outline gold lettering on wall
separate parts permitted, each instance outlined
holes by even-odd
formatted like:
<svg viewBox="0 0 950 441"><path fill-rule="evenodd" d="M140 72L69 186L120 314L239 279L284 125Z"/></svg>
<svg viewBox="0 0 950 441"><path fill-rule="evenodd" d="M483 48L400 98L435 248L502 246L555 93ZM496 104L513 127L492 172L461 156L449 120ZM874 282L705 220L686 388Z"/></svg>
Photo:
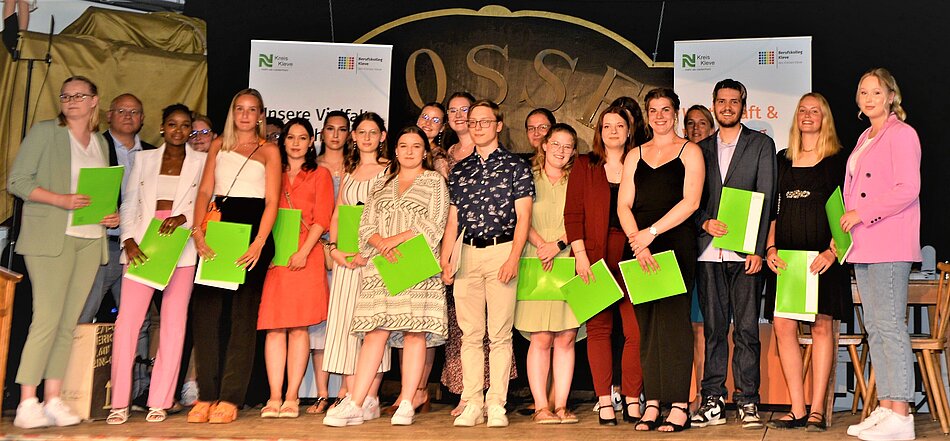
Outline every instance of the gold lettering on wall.
<svg viewBox="0 0 950 441"><path fill-rule="evenodd" d="M555 49L544 49L535 56L533 65L535 71L542 80L549 85L555 96L554 100L551 104L541 103L531 98L526 85L523 90L522 100L526 102L532 107L545 107L552 111L558 110L565 102L567 91L565 84L560 78L544 64L544 59L549 55L559 57L567 62L570 67L571 72L573 75L579 58L572 58L565 52Z"/></svg>
<svg viewBox="0 0 950 441"><path fill-rule="evenodd" d="M608 65L606 65L606 71L599 84L589 97L591 97L587 104L583 109L582 117L577 120L588 127L593 128L593 122L598 114L598 110L602 104L609 104L612 100L605 99L618 77L632 84L634 88L637 92L636 96L642 98L646 85Z"/></svg>
<svg viewBox="0 0 950 441"><path fill-rule="evenodd" d="M509 60L507 44L504 48L491 44L486 44L473 47L468 53L466 57L466 64L470 71L477 76L487 79L496 85L499 90L496 95L491 99L496 103L503 103L508 93L508 84L503 74L492 68L478 63L475 58L476 54L481 51L487 50L499 53L503 56L506 62Z"/></svg>
<svg viewBox="0 0 950 441"><path fill-rule="evenodd" d="M435 101L442 102L446 96L447 82L447 77L445 67L441 58L437 53L430 49L423 48L417 50L411 54L406 63L406 71L405 75L406 79L407 90L413 103L421 109L427 101ZM418 57L424 54L430 58L436 78L436 96L434 100L424 100L421 95L418 88L418 83L416 79L416 62Z"/></svg>

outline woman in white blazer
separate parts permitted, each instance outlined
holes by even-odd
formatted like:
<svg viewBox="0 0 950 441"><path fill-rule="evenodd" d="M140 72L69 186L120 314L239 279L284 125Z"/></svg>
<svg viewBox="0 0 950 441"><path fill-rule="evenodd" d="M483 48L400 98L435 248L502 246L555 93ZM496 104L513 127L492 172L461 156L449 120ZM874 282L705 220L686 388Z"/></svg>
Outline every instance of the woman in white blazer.
<svg viewBox="0 0 950 441"><path fill-rule="evenodd" d="M138 246L153 218L162 220L159 234L171 234L178 227L189 228L192 224L192 215L199 182L207 154L192 149L186 142L192 130L192 112L183 104L175 104L163 109L162 133L165 143L158 149L140 152L136 158L125 189L121 209L122 245L125 252L122 256L122 264L134 266L142 264L149 259ZM162 297L159 351L152 372L146 422L162 422L166 417L166 409L173 406L175 386L178 377L189 302L195 275L197 256L194 244L190 237ZM123 297L115 327L113 342L112 381L112 410L107 420L108 424L121 424L128 420L132 369L138 335L155 288L124 277L122 283Z"/></svg>

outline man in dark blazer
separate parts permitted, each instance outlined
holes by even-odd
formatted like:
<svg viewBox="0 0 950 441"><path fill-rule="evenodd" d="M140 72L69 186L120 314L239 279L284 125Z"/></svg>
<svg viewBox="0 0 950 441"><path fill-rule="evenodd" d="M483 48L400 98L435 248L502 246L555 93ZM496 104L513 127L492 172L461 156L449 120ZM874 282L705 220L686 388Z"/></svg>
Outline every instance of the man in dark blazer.
<svg viewBox="0 0 950 441"><path fill-rule="evenodd" d="M735 326L733 335L734 351L732 363L735 388L733 399L738 409L738 418L745 429L756 429L764 427L757 411L760 380L760 345L758 331L759 307L764 281L761 271L776 183L777 166L774 141L768 136L748 128L740 123L747 100L747 89L738 81L727 79L716 84L713 93L713 108L720 130L699 143L706 161L706 181L696 221L701 228L698 239L699 255L697 278L700 306L703 314L706 343L704 377L702 381L703 404L691 420L694 427L725 424L724 408L725 386L728 364L728 334L731 318ZM764 201L758 227L755 254L743 254L714 247L711 239L727 234L729 226L717 220L722 189L728 187L764 193Z"/></svg>

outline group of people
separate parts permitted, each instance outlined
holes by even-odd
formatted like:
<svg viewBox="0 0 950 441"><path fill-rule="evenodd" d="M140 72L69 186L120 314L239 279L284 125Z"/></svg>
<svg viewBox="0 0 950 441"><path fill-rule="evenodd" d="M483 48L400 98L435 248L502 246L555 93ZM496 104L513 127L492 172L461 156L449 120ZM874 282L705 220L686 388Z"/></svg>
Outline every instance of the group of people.
<svg viewBox="0 0 950 441"><path fill-rule="evenodd" d="M430 406L427 385L438 345L446 345L442 381L462 398L453 412L455 426L507 427L508 380L514 376L513 328L530 340L526 373L533 399L533 421L543 425L578 422L567 403L574 371L574 342L586 337L600 425L617 425L612 386L619 383L622 419L639 431L674 431L725 423L728 330L733 323L734 401L742 427L826 429L824 401L815 398L807 410L796 320L772 316L776 294L774 275L786 269L778 250L819 251L809 270L819 275L818 313L811 325L814 338L813 378L827 378L835 358L832 324L853 317L848 268L839 262L823 204L840 185L848 212L835 222L854 236L849 256L865 306L871 356L877 366L880 407L847 433L871 440L914 438L914 425L907 406L913 397L912 356L903 318L911 262L919 261L919 139L905 120L896 80L881 67L864 73L859 82L855 103L871 124L848 159L842 151L828 103L818 92L800 98L787 148L777 153L771 138L741 123L748 96L744 84L728 78L714 85L711 110L696 104L685 113L686 138L677 135L681 100L671 88L651 89L641 101L620 97L599 114L589 154L579 155L577 131L544 108L528 114L524 126L535 157L527 162L498 141L506 119L496 103L461 92L423 107L415 124L391 133L379 115L329 112L317 137L309 120L265 121L263 97L251 88L235 94L221 136L215 138L209 123L179 103L163 109L162 146L143 150L136 136L107 141L97 132L99 96L92 80L72 76L61 87L59 120L37 123L24 141L10 174L9 191L25 200L23 227L16 251L25 256L34 291L34 317L17 377L22 396L15 421L18 427L78 424L79 418L58 398L72 333L100 267L117 254L127 268L148 260L138 245L151 218L162 219L160 234L188 227L192 235L162 296L160 346L152 375L146 421L161 422L174 403L187 325L193 332L199 398L188 414L188 422L233 422L248 388L257 330L266 330L265 357L270 396L260 413L265 419L299 416L298 390L312 356L319 398L305 412L325 415L326 426L350 426L390 413L392 425L408 425ZM624 298L580 324L565 301L518 300L516 287L521 257L537 257L548 272L557 257L574 257L576 274L588 284L594 276L590 266L602 260L619 281L619 262L635 258L643 272L661 270L653 255L673 250L688 293L636 305ZM113 408L107 422L120 425L129 418L131 365L153 289L123 278L113 354ZM205 220L250 224L251 242L235 264L247 270L245 282L233 290L194 283L197 260L216 258L204 237ZM75 193L79 169L116 164L112 145L128 169L119 212L104 217L99 225L71 226L72 211L90 204L87 196ZM772 320L792 404L790 414L764 423L758 414L761 292L765 291L765 317ZM720 197L725 186L764 194L754 254L716 248L712 242L731 228L719 220ZM399 245L421 236L443 271L391 296L373 260L400 261ZM299 247L284 266L275 266L272 232L279 208L301 210ZM383 372L390 370L392 347L398 348L402 387L395 404L382 410L378 393ZM142 118L141 102L124 94L109 106L110 119ZM342 249L341 223L362 206L356 249ZM622 328L621 378L615 380L611 335L615 324ZM329 373L344 375L338 398L330 403L327 384ZM693 366L701 373L700 398L690 396ZM828 382L813 381L812 397L824 397ZM45 380L45 405L38 402L35 386Z"/></svg>

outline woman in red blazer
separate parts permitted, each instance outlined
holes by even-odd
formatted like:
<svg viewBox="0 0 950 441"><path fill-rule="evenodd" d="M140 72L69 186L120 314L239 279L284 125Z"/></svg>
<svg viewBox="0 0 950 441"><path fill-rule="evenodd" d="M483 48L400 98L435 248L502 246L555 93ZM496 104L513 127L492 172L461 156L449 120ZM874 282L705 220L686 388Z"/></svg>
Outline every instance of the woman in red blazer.
<svg viewBox="0 0 950 441"><path fill-rule="evenodd" d="M578 157L569 179L564 214L565 230L575 258L577 274L587 281L591 274L590 265L603 259L616 278L621 279L618 265L627 243L617 215L617 199L625 155L633 143L630 128L635 125L629 112L618 106L610 106L601 113L597 124L591 153ZM623 346L621 392L624 396L623 419L634 424L640 417L639 398L642 387L642 376L639 351L639 331L632 304L625 297L587 321L588 345L588 358L598 401L599 422L604 425L617 425L611 399L613 360L611 341L615 310L620 312L625 341Z"/></svg>

